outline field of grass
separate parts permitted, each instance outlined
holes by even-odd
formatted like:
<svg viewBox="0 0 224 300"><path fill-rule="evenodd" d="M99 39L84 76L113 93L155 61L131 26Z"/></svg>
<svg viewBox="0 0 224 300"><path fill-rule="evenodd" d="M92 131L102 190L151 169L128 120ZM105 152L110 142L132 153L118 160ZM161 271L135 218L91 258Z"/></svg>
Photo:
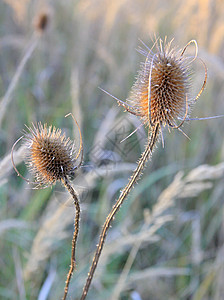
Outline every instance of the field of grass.
<svg viewBox="0 0 224 300"><path fill-rule="evenodd" d="M206 88L194 107L191 117L204 117L224 114L224 0L218 0L150 0L98 0L62 1L2 0L0 4L0 299L61 299L70 262L71 246L75 210L70 196L59 183L51 188L35 190L18 176L12 168L10 154L13 143L21 136L24 126L40 121L60 128L79 143L77 128L65 115L72 112L79 122L83 136L84 150L84 165L76 174L72 182L81 199L81 222L77 250L77 268L73 276L69 290L68 299L79 300L105 218L131 174L146 143L147 135L143 128L122 143L123 139L140 124L139 120L118 107L116 101L101 91L99 86L123 101L127 98L141 62L145 58L136 51L142 41L151 48L155 36L174 40L173 44L182 49L190 39L196 39L199 47L198 55L206 63L208 70L208 80ZM224 144L223 140L224 118L186 122L182 130L189 136L190 140L177 130L164 131L165 148L160 141L141 179L123 205L112 225L87 299L94 300L159 300L163 299L172 300L224 300ZM204 71L199 60L194 65L194 71L191 94L196 96L203 82ZM22 160L23 149L19 143L14 152L16 166L24 176L32 180ZM42 34L35 26L38 14L46 13L49 17L49 24ZM193 46L187 52L193 53Z"/></svg>

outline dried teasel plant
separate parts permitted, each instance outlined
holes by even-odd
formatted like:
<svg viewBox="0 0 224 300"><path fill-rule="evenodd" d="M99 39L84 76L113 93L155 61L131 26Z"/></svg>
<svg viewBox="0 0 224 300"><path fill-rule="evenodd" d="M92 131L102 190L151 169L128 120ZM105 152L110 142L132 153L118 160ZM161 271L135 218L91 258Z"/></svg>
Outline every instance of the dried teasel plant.
<svg viewBox="0 0 224 300"><path fill-rule="evenodd" d="M7 108L13 100L13 93L14 93L20 79L28 61L37 47L50 22L50 15L49 10L45 9L47 10L43 11L35 16L34 27L34 31L28 44L24 50L24 54L21 59L17 67L4 96L0 100L0 127L1 127L4 117L6 116Z"/></svg>
<svg viewBox="0 0 224 300"><path fill-rule="evenodd" d="M143 43L147 50L140 48L139 51L145 58L145 62L142 64L136 80L131 90L130 96L125 103L102 89L103 91L114 98L120 106L124 107L126 111L140 117L142 122L142 126L145 125L148 129L148 141L144 150L128 183L122 191L118 199L107 217L102 230L97 247L83 291L82 295L80 299L84 300L87 294L102 251L108 230L115 215L130 192L132 188L139 179L146 163L149 160L161 133L162 142L164 145L163 132L163 128L166 127L180 130L185 136L185 133L180 128L186 120L189 120L189 114L192 107L203 91L205 87L207 79L207 70L206 66L202 60L200 60L204 67L205 71L205 76L204 81L200 90L196 97L192 98L190 94L191 78L192 73L191 64L196 60L198 52L197 42L192 40L181 50L172 47L172 41L168 42L157 38L151 50ZM190 44L195 44L195 56L186 56L185 52ZM137 128L132 134L137 131Z"/></svg>
<svg viewBox="0 0 224 300"><path fill-rule="evenodd" d="M44 125L40 122L36 125L33 124L32 127L28 127L23 136L18 139L13 145L11 153L11 158L13 166L18 175L26 181L35 185L35 188L44 188L54 185L58 180L62 183L71 195L73 199L76 211L74 225L74 230L72 242L71 259L71 263L69 271L67 275L63 300L66 299L71 278L76 265L76 247L79 230L80 216L80 211L79 196L70 184L69 177L74 175L75 171L81 166L83 159L83 145L81 131L79 125L74 117L71 113L65 116L71 115L77 125L79 131L80 141L79 149L77 152L74 144L61 130L51 126ZM29 170L35 178L35 181L31 181L23 177L19 172L15 165L13 157L13 152L16 145L22 139L25 148L24 155L24 160Z"/></svg>

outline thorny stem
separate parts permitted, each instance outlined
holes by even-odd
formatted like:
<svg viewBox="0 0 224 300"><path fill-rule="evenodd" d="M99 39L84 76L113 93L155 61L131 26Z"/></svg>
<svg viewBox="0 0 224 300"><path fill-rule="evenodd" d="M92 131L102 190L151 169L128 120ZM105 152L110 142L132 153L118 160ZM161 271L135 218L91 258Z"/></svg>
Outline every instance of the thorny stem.
<svg viewBox="0 0 224 300"><path fill-rule="evenodd" d="M84 300L86 297L96 268L101 254L108 230L112 221L113 221L115 215L120 208L123 202L128 195L131 189L138 180L142 172L147 161L151 155L159 134L159 124L156 124L152 131L151 135L146 146L145 150L142 154L137 166L132 175L128 183L121 193L120 196L113 207L111 211L107 217L102 229L96 251L88 274L81 298L79 300Z"/></svg>
<svg viewBox="0 0 224 300"><path fill-rule="evenodd" d="M72 275L76 265L76 260L75 256L76 246L78 235L79 230L80 214L80 209L79 198L77 194L70 184L66 176L63 180L62 178L62 182L66 188L72 196L75 205L76 211L74 226L74 230L72 242L71 259L71 263L69 272L68 272L65 286L63 300L65 300L67 296L69 284L72 277Z"/></svg>

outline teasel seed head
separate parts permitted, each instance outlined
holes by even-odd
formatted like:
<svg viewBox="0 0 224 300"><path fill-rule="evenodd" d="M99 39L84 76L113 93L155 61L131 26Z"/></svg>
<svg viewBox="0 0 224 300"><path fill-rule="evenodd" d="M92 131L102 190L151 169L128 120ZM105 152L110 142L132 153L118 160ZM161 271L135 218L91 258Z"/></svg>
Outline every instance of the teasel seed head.
<svg viewBox="0 0 224 300"><path fill-rule="evenodd" d="M11 158L13 166L18 175L29 183L34 183L36 188L45 188L59 181L60 181L72 196L76 211L74 223L74 231L72 240L71 263L67 277L65 286L63 299L66 299L71 278L76 265L76 248L79 230L80 218L80 203L78 194L69 182L69 177L74 175L74 171L81 166L83 158L83 147L81 131L77 121L73 115L70 113L64 117L71 116L79 129L80 143L79 149L76 155L74 142L59 129L55 127L44 125L40 122L36 125L32 124L32 127L25 127L28 129L24 132L24 136L20 137L14 144L11 151ZM17 169L15 163L14 164L13 152L16 145L21 140L23 140L24 148L24 160L28 167L28 168L35 178L35 182L32 182L22 176ZM80 162L76 165L79 157Z"/></svg>
<svg viewBox="0 0 224 300"><path fill-rule="evenodd" d="M56 127L48 126L40 122L36 125L32 124L32 126L27 128L22 137L16 141L12 148L11 155L13 166L18 175L30 183L34 183L37 188L44 188L54 184L58 181L63 181L67 178L73 176L76 169L81 165L83 158L83 149L82 138L79 126L78 126L80 137L80 146L77 152L73 141L62 132L61 129L56 129ZM24 152L24 160L29 170L35 176L35 181L33 182L26 179L18 172L13 159L14 146L23 138ZM78 125L77 121L72 116L76 123ZM78 159L79 163L77 164Z"/></svg>
<svg viewBox="0 0 224 300"><path fill-rule="evenodd" d="M133 110L132 114L140 115L144 123L150 126L158 124L161 126L165 126L178 127L182 125L188 114L192 105L202 92L205 86L207 78L207 72L205 64L205 79L201 90L195 99L190 98L191 77L192 73L191 66L192 62L197 58L197 42L192 39L181 51L171 47L172 41L167 44L166 40L157 39L154 45L156 51L151 50L147 51L142 49L138 50L146 57L146 61L142 64L136 80L131 90L130 96L127 100L127 102ZM192 43L194 43L196 49L194 57L184 55L186 48ZM177 125L177 120L181 120L181 124Z"/></svg>
<svg viewBox="0 0 224 300"><path fill-rule="evenodd" d="M24 141L26 148L25 152L24 159L28 167L31 172L35 177L37 182L44 185L52 185L57 181L62 179L68 176L71 176L74 171L75 166L74 155L75 150L74 143L61 132L61 129L57 129L51 126L47 127L47 123L43 125L39 122L36 127L33 123L33 128L30 127L24 137Z"/></svg>
<svg viewBox="0 0 224 300"><path fill-rule="evenodd" d="M134 186L140 178L146 163L151 156L156 144L160 131L163 141L162 131L162 127L166 125L178 128L183 124L187 116L189 103L188 99L189 97L190 75L189 65L197 56L197 45L195 40L196 52L195 57L188 59L183 56L186 49L192 41L187 44L181 52L171 48L171 43L162 45L162 39L158 45L156 40L157 51L154 53L149 49L149 51L139 50L146 58L145 62L142 66L137 78L136 82L133 87L129 98L126 103L101 88L101 90L116 100L118 104L123 107L127 111L142 118L144 124L149 126L147 143L134 171L128 182L120 194L112 209L108 215L102 229L97 247L83 290L80 300L86 299L96 268L100 258L105 241L107 233L116 214ZM199 97L205 86L207 74L205 67L205 79L201 90L194 101ZM175 120L181 118L181 123L177 126ZM125 138L126 139L138 130L140 126Z"/></svg>

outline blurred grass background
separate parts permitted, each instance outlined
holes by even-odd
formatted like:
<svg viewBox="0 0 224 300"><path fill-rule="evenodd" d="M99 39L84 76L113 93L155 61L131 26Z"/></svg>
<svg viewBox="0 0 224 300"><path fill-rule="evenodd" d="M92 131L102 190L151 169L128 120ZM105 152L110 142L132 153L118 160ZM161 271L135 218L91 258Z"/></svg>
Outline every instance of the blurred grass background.
<svg viewBox="0 0 224 300"><path fill-rule="evenodd" d="M174 44L182 48L191 39L196 39L199 46L199 55L205 62L208 68L208 82L205 91L195 106L192 116L200 118L224 113L223 89L224 69L224 0L172 0L168 1L144 0L102 0L58 1L5 0L0 2L0 96L4 97L18 66L36 34L36 45L24 68L1 121L0 134L0 299L58 299L62 297L66 275L69 267L74 214L74 209L68 195L60 185L44 190L33 190L13 172L9 155L14 141L20 136L25 124L40 121L62 128L69 136L77 138L76 128L69 119L63 117L69 112L73 112L81 126L84 142L84 168L78 172L73 183L81 195L82 209L81 227L77 251L78 265L69 290L70 299L79 299L103 222L121 188L125 185L145 144L146 136L143 129L122 144L118 143L139 124L138 120L123 112L112 99L99 90L98 85L121 99L126 99L135 78L140 62L144 59L136 50L143 40L150 48L154 34L162 38L175 39ZM224 300L224 237L224 219L223 215L224 193L224 166L223 119L186 122L183 130L190 136L190 141L177 131L165 132L165 148L159 143L152 160L148 165L140 182L134 189L113 223L89 294L88 299L156 300L167 299ZM33 20L42 12L47 12L50 18L47 30L41 35L34 32ZM192 85L192 94L197 94L203 80L203 70L198 62ZM15 154L16 163L21 162L21 147ZM19 164L19 170L28 177L25 165Z"/></svg>

